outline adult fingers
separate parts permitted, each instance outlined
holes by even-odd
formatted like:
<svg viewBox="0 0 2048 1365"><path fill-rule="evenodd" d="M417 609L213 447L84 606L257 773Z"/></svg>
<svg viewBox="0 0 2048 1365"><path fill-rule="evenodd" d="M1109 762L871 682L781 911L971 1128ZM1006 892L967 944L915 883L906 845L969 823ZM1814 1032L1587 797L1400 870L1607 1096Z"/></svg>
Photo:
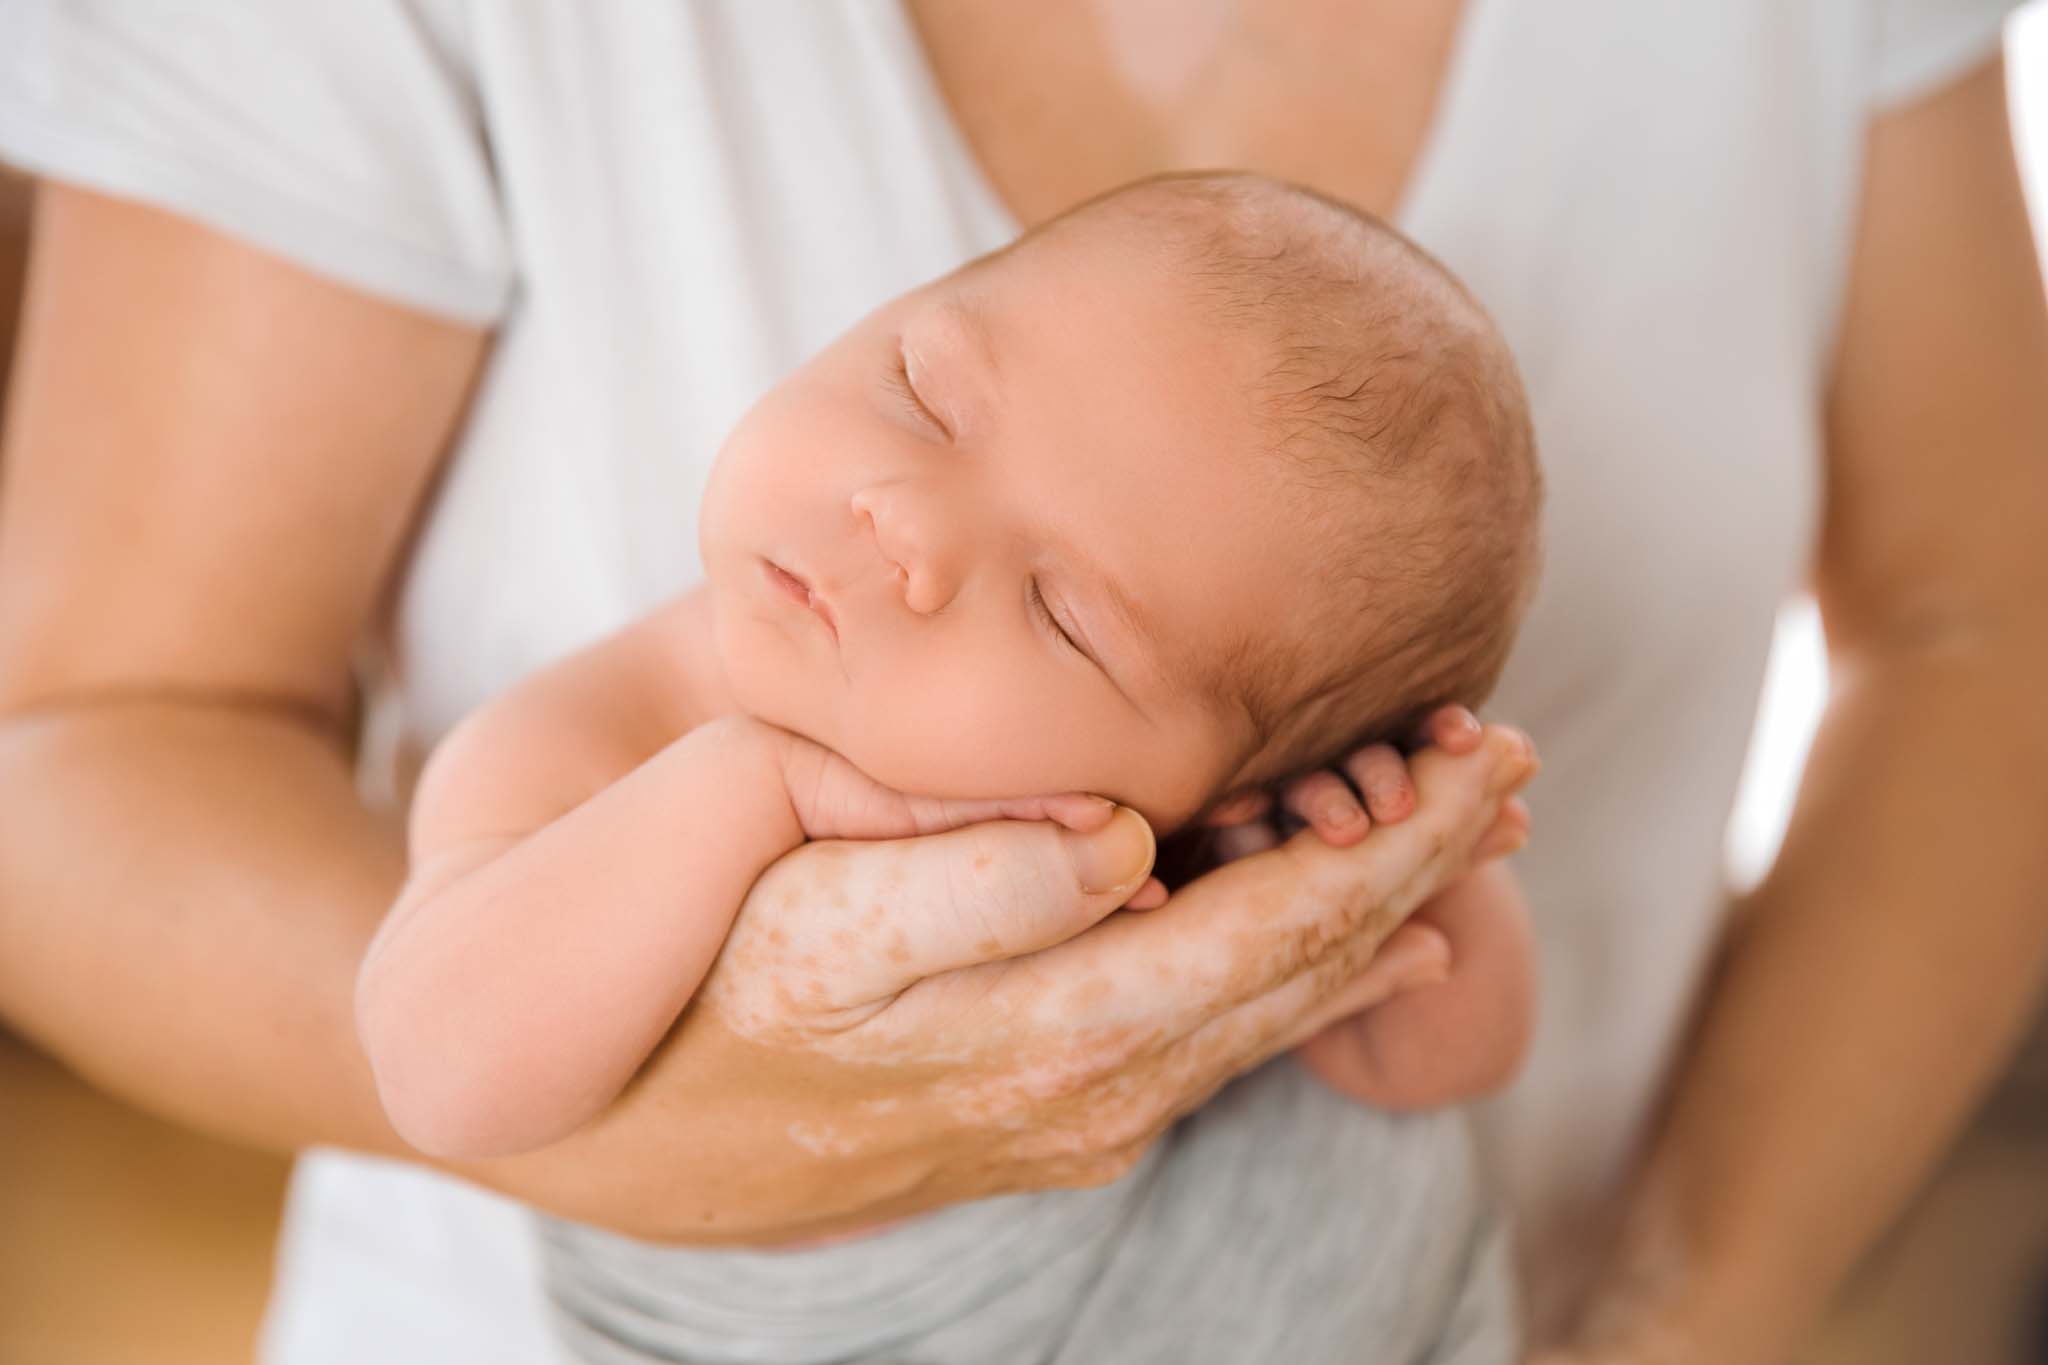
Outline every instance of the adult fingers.
<svg viewBox="0 0 2048 1365"><path fill-rule="evenodd" d="M1511 797L1504 803L1493 827L1474 850L1474 862L1485 861L1517 852L1528 843L1532 818L1528 807L1521 797Z"/></svg>
<svg viewBox="0 0 2048 1365"><path fill-rule="evenodd" d="M1302 1021L1304 1028L1314 1024L1314 1030L1360 1012L1413 988L1442 983L1448 976L1454 960L1448 937L1439 929L1416 918L1400 924L1379 947L1356 978L1310 1012Z"/></svg>
<svg viewBox="0 0 2048 1365"><path fill-rule="evenodd" d="M1166 1091L1178 1097L1172 1114L1182 1114L1235 1077L1273 1057L1303 1045L1336 1023L1379 1005L1410 988L1443 979L1451 957L1448 939L1436 928L1414 921L1399 926L1361 968L1342 961L1328 963L1284 982L1275 989L1215 1019L1166 1048L1159 1064Z"/></svg>
<svg viewBox="0 0 2048 1365"><path fill-rule="evenodd" d="M908 840L848 847L850 858L870 849L889 850L889 867L876 869L891 901L914 912L890 917L896 934L886 953L872 954L865 966L878 974L885 992L898 991L918 980L960 968L1034 952L1064 942L1132 898L1147 881L1156 851L1151 828L1136 812L1119 806L1099 829L1087 832L1064 829L1043 821L1001 821Z"/></svg>
<svg viewBox="0 0 2048 1365"><path fill-rule="evenodd" d="M1474 847L1494 823L1500 806L1533 770L1533 755L1520 733L1494 726L1480 752L1460 757L1425 750L1414 759L1419 808L1407 821L1376 827L1352 849L1331 848L1307 830L1274 849L1227 863L1181 888L1163 914L1122 918L1033 959L1056 979L1090 984L1100 1024L1136 1023L1165 1038L1178 1038L1300 976L1313 979L1295 1013L1362 970L1381 940L1420 903L1465 868Z"/></svg>
<svg viewBox="0 0 2048 1365"><path fill-rule="evenodd" d="M1390 996L1388 975L1372 969L1404 929L1423 927L1403 925L1375 950L1366 935L1342 945L1266 991L1209 1020L1171 1046L1171 1066L1182 1084L1198 1089L1214 1083L1211 1072L1220 1067L1224 1079L1303 1042L1336 1021L1380 1002ZM1510 794L1532 778L1537 766L1533 748L1517 730L1489 726L1486 747L1499 749L1500 763L1487 780L1502 810L1522 803ZM1374 838L1391 841L1404 832L1414 833L1429 822L1439 794L1439 774L1432 763L1417 774L1423 802L1416 820L1375 828ZM1480 845L1500 827L1498 820Z"/></svg>
<svg viewBox="0 0 2048 1365"><path fill-rule="evenodd" d="M1416 921L1400 925L1362 968L1335 961L1296 977L1151 1053L1153 1072L1152 1127L1158 1130L1196 1108L1235 1077L1281 1053L1299 1047L1335 1023L1380 1004L1412 986L1440 979L1450 960L1449 942L1440 931Z"/></svg>

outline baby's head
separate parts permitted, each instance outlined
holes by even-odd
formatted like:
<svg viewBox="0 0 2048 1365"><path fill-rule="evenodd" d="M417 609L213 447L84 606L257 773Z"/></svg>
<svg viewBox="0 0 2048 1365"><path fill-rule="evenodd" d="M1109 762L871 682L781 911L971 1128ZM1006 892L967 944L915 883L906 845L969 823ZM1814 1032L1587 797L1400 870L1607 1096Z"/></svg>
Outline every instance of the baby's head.
<svg viewBox="0 0 2048 1365"><path fill-rule="evenodd" d="M1498 675L1536 578L1540 482L1525 403L1511 356L1481 307L1436 262L1383 224L1331 199L1252 175L1191 172L1153 178L1088 201L1003 249L882 307L764 396L729 437L707 489L700 532L726 678L744 709L839 751L878 780L907 792L964 797L1089 790L1134 806L1164 834L1227 798L1317 765L1357 743L1401 733L1436 704L1483 701Z"/></svg>

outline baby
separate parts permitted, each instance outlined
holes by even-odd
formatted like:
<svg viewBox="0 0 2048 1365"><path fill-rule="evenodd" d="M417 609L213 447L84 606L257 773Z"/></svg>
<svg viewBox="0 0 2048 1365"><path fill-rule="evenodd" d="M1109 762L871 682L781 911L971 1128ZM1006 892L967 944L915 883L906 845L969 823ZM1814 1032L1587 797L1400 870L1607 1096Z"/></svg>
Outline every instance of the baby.
<svg viewBox="0 0 2048 1365"><path fill-rule="evenodd" d="M1437 704L1483 700L1499 672L1535 579L1540 479L1515 366L1482 309L1433 261L1380 223L1313 193L1244 174L1184 174L1143 181L1084 204L1005 248L883 306L761 398L721 449L701 509L704 583L613 637L532 676L462 722L431 755L411 809L411 878L367 954L358 987L358 1022L391 1121L421 1151L462 1158L513 1153L557 1140L605 1109L662 1040L708 969L744 896L765 867L808 838L886 839L997 818L1052 820L1079 831L1128 820L1134 839L1245 818L1275 786L1371 740L1406 734ZM1332 1029L1303 1058L1345 1092L1390 1108L1440 1104L1495 1085L1518 1057L1529 997L1527 933L1514 898L1480 890L1430 911L1449 945L1449 974ZM1130 908L1173 913L1165 885L1142 875L1126 887Z"/></svg>

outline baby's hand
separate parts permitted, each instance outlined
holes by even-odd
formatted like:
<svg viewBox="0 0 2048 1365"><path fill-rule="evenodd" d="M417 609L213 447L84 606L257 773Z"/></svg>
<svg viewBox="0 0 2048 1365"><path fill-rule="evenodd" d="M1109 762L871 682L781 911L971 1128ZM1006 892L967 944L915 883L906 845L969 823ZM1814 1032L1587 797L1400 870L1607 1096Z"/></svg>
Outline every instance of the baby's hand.
<svg viewBox="0 0 2048 1365"><path fill-rule="evenodd" d="M915 837L996 820L1047 820L1078 833L1092 833L1107 824L1117 809L1113 801L1080 792L999 799L951 799L906 794L880 784L836 752L790 732L774 730L786 788L805 836L811 840L838 839L879 840ZM1155 878L1148 878L1126 904L1131 909L1153 909L1166 901L1166 887Z"/></svg>
<svg viewBox="0 0 2048 1365"><path fill-rule="evenodd" d="M1280 791L1279 808L1288 816L1313 829L1325 843L1344 848L1361 841L1374 823L1391 824L1406 819L1415 809L1415 795L1404 755L1390 743L1366 746L1345 757L1336 768L1324 769L1293 779ZM1222 862L1273 847L1284 837L1270 797L1261 794L1230 802L1210 814L1205 822L1216 829L1215 844ZM1466 707L1449 704L1430 714L1413 738L1414 747L1432 745L1455 756L1478 749L1484 728ZM1526 842L1530 812L1519 796L1504 803L1499 821L1482 843L1475 857L1482 860L1514 852Z"/></svg>

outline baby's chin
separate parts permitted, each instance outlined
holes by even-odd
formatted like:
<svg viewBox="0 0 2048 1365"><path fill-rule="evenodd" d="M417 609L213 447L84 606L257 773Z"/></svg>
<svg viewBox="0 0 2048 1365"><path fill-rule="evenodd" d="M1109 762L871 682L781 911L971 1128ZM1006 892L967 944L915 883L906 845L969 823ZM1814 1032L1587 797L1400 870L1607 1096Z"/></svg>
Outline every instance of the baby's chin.
<svg viewBox="0 0 2048 1365"><path fill-rule="evenodd" d="M910 795L961 800L992 800L1079 792L1106 797L1140 813L1160 838L1190 829L1210 803L1208 797L1120 787L1104 790L1086 775L1036 772L1024 777L1020 770L1034 765L1020 759L1019 776L1006 784L990 775L1006 766L982 744L944 744L927 735L916 742L896 744L878 742L877 727L842 716L790 685L789 674L769 667L757 671L728 666L728 680L736 706L746 714L831 750L881 785Z"/></svg>
<svg viewBox="0 0 2048 1365"><path fill-rule="evenodd" d="M862 743L864 727L854 726L841 730L843 746L821 736L810 736L838 752L874 780L892 789L916 795L961 800L998 800L1022 797L1082 793L1107 798L1142 815L1158 837L1191 828L1209 801L1102 781L1102 774L1064 773L1041 770L1031 760L1037 755L1016 755L1018 762L1007 779L998 775L1007 767L989 744L952 746L926 745L894 747Z"/></svg>

